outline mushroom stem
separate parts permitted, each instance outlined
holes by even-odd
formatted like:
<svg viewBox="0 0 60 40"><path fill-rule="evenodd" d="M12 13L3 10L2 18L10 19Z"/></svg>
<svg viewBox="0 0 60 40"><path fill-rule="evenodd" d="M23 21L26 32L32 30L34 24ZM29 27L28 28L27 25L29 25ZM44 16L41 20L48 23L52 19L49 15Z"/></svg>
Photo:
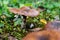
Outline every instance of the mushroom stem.
<svg viewBox="0 0 60 40"><path fill-rule="evenodd" d="M21 17L23 21L22 20L21 29L25 29L26 27L26 16L23 15L23 17Z"/></svg>

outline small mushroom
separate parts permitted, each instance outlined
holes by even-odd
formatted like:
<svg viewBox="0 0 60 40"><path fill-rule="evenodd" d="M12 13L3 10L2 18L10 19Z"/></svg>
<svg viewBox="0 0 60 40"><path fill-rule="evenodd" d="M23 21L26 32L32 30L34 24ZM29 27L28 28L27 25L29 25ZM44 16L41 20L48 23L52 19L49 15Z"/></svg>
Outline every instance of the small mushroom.
<svg viewBox="0 0 60 40"><path fill-rule="evenodd" d="M9 8L9 11L15 14L22 15L23 15L23 16L24 21L23 19L25 25L26 22L26 18L27 16L31 17L35 17L38 16L40 11L39 11L36 9L30 7L24 6L20 8ZM23 28L23 27L22 26L22 28Z"/></svg>

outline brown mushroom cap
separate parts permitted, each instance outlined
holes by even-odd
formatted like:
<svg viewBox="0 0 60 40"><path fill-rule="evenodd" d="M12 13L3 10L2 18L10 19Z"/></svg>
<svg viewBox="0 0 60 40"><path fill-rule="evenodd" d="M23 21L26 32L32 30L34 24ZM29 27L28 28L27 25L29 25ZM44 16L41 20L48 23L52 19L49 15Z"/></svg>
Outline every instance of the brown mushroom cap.
<svg viewBox="0 0 60 40"><path fill-rule="evenodd" d="M60 31L60 21L50 21L52 22L48 22L45 26L45 29L48 30L53 30Z"/></svg>
<svg viewBox="0 0 60 40"><path fill-rule="evenodd" d="M34 17L39 15L39 11L35 10L37 9L32 9L29 7L24 6L24 7L19 8L21 9L15 8L9 8L9 11L15 14L27 16Z"/></svg>

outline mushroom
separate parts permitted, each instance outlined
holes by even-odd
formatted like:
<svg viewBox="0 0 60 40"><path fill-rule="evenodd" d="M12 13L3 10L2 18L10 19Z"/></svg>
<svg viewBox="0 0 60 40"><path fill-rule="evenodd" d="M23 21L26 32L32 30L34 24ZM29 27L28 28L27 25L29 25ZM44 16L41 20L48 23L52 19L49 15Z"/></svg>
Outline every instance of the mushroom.
<svg viewBox="0 0 60 40"><path fill-rule="evenodd" d="M27 16L31 17L35 17L38 16L40 11L39 11L36 9L30 7L24 6L20 8L9 8L9 11L15 14L22 15L23 15L23 19L25 19L23 21L25 25L21 27L23 28L25 28L23 27L27 24L25 24L26 22L26 18Z"/></svg>
<svg viewBox="0 0 60 40"><path fill-rule="evenodd" d="M28 33L25 37L22 38L22 40L60 40L60 32L52 30L42 30L44 31L32 32Z"/></svg>
<svg viewBox="0 0 60 40"><path fill-rule="evenodd" d="M60 21L49 21L45 26L45 28L43 29L48 30L53 30L60 31Z"/></svg>

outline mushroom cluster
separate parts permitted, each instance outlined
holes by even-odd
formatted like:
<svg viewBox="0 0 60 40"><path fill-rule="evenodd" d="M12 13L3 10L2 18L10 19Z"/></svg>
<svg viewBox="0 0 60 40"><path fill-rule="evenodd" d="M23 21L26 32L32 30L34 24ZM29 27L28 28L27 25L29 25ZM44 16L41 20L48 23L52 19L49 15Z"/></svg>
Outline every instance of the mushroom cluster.
<svg viewBox="0 0 60 40"><path fill-rule="evenodd" d="M35 31L27 34L22 40L60 40L60 21L52 21L54 22L49 22L45 25L45 29L40 31L35 29L34 28Z"/></svg>

